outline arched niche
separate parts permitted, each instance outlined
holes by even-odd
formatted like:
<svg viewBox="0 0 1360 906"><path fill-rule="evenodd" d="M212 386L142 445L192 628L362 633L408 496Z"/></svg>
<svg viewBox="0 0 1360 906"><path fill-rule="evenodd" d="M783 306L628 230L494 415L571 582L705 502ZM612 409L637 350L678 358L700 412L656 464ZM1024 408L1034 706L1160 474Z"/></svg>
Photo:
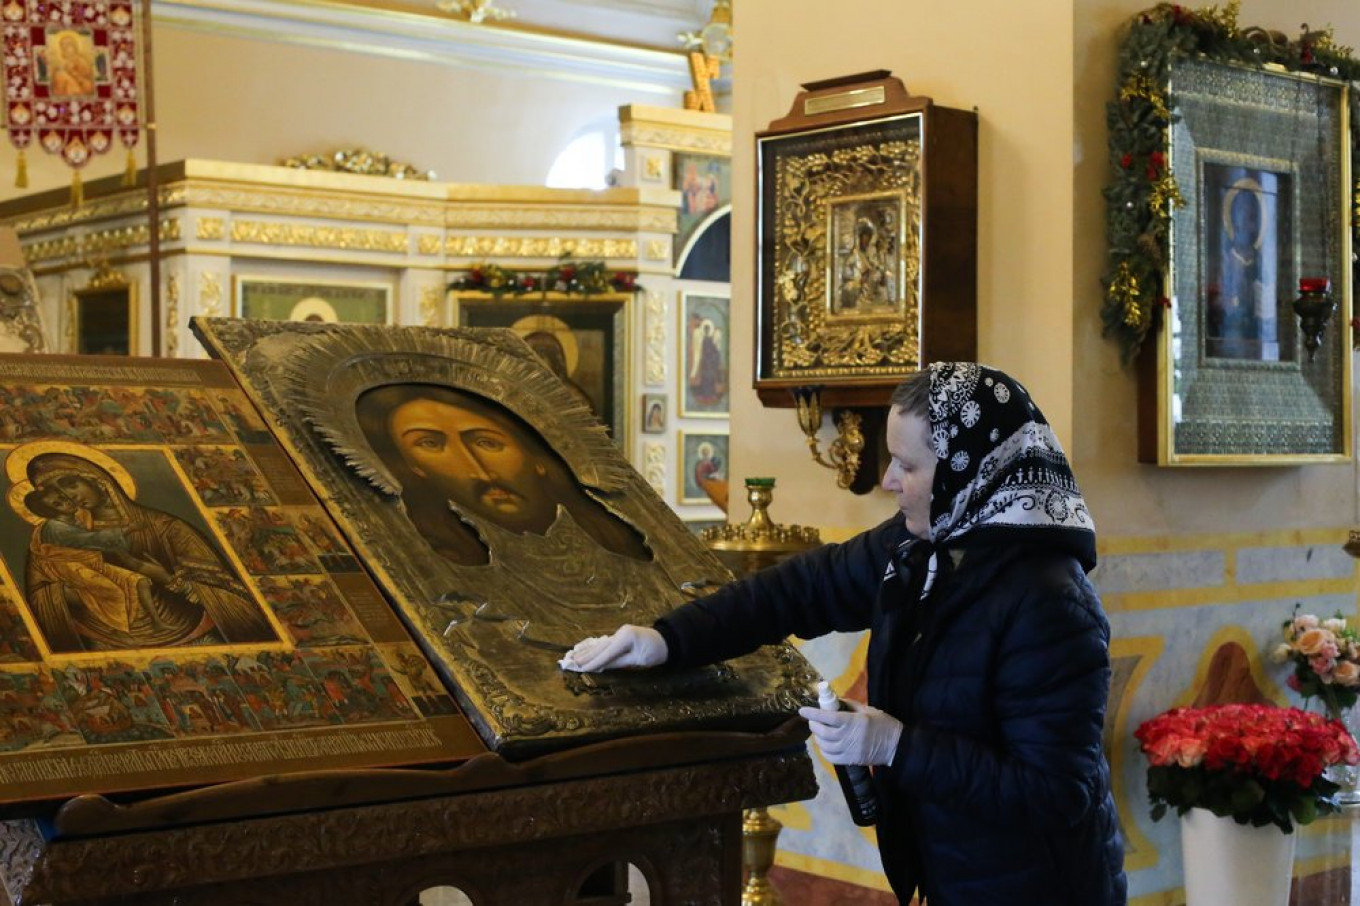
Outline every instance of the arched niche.
<svg viewBox="0 0 1360 906"><path fill-rule="evenodd" d="M655 871L648 861L640 859L635 862L621 860L604 862L596 865L584 873L580 882L575 889L575 900L568 899L568 903L588 903L592 906L649 906L654 900L652 891L659 888L655 880Z"/></svg>
<svg viewBox="0 0 1360 906"><path fill-rule="evenodd" d="M442 886L428 888L421 892L414 906L477 906L476 901L461 889L453 886L441 885Z"/></svg>
<svg viewBox="0 0 1360 906"><path fill-rule="evenodd" d="M676 272L679 279L730 283L731 263L731 206L727 205L716 210L701 224L681 251L677 261Z"/></svg>

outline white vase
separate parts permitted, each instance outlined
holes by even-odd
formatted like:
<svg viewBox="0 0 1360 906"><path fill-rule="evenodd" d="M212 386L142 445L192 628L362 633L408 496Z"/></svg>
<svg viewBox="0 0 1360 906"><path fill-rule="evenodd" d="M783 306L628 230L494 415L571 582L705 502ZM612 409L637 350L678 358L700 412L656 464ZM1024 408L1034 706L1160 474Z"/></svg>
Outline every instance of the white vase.
<svg viewBox="0 0 1360 906"><path fill-rule="evenodd" d="M1287 906L1297 837L1294 833L1285 834L1272 824L1261 828L1236 823L1232 818L1218 817L1206 809L1194 808L1181 817L1182 851L1187 906Z"/></svg>

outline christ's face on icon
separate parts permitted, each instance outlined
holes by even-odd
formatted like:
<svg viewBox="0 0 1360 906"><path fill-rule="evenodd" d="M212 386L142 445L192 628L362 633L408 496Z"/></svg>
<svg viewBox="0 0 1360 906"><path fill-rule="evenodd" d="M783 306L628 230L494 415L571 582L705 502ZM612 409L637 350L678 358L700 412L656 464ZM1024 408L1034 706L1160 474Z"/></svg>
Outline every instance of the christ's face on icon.
<svg viewBox="0 0 1360 906"><path fill-rule="evenodd" d="M389 418L389 432L405 463L416 476L423 478L469 515L486 518L512 531L544 533L556 517L556 503L543 482L546 469L534 461L522 438L508 424L480 412L436 400L417 398L396 407Z"/></svg>

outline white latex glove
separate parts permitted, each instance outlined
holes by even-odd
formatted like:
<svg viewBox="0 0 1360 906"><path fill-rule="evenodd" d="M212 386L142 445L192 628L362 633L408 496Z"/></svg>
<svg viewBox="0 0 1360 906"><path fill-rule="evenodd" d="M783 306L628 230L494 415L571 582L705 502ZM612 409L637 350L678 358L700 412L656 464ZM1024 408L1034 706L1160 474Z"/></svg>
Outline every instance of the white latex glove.
<svg viewBox="0 0 1360 906"><path fill-rule="evenodd" d="M809 728L825 758L834 765L891 765L904 725L894 717L878 709L857 702L846 701L853 710L827 710L810 707L799 708L798 715L809 721Z"/></svg>
<svg viewBox="0 0 1360 906"><path fill-rule="evenodd" d="M590 637L579 642L558 662L561 669L582 672L596 672L609 669L650 667L664 664L668 656L668 649L665 641L659 632L652 628L625 624L609 636Z"/></svg>

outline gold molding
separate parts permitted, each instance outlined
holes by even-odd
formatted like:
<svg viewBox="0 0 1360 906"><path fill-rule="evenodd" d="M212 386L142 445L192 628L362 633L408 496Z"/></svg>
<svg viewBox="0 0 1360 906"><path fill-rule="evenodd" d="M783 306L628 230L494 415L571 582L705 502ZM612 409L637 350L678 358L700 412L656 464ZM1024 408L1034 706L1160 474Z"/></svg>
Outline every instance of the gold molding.
<svg viewBox="0 0 1360 906"><path fill-rule="evenodd" d="M419 304L421 323L427 327L441 326L442 322L441 311L441 304L445 298L445 291L442 286L434 285L429 285L421 288L419 298Z"/></svg>
<svg viewBox="0 0 1360 906"><path fill-rule="evenodd" d="M172 358L177 356L178 350L178 335L180 284L178 274L170 274L167 279L166 292L166 319L165 350L166 356ZM158 355L160 350L152 350L152 355Z"/></svg>
<svg viewBox="0 0 1360 906"><path fill-rule="evenodd" d="M644 446L644 467L643 472L648 483L660 496L665 497L666 456L666 448L664 444L659 442L646 442Z"/></svg>
<svg viewBox="0 0 1360 906"><path fill-rule="evenodd" d="M661 239L654 239L647 242L645 256L647 260L660 261L668 261L671 259L670 244L667 240Z"/></svg>
<svg viewBox="0 0 1360 906"><path fill-rule="evenodd" d="M471 236L447 237L444 246L445 254L451 257L487 258L558 258L565 254L571 254L581 258L604 259L635 259L637 255L637 241L632 239L582 239L565 237Z"/></svg>
<svg viewBox="0 0 1360 906"><path fill-rule="evenodd" d="M75 294L71 293L67 297L65 327L63 334L66 353L77 353L76 323L77 319L77 302Z"/></svg>
<svg viewBox="0 0 1360 906"><path fill-rule="evenodd" d="M147 217L147 199L145 193L128 191L109 197L90 201L88 186L84 203L78 208L71 208L63 193L60 198L44 193L3 203L0 207L14 211L11 215L0 217L22 235L53 230L65 230L76 225L134 216ZM162 212L169 208L181 206L183 202L183 187L173 186L162 189L159 193L159 205Z"/></svg>
<svg viewBox="0 0 1360 906"><path fill-rule="evenodd" d="M409 237L405 232L258 221L234 220L231 226L231 238L234 242L295 247L299 246L357 251L373 251L393 253L406 253L409 249Z"/></svg>
<svg viewBox="0 0 1360 906"><path fill-rule="evenodd" d="M660 291L647 292L644 313L644 339L645 345L644 372L644 381L649 386L663 386L665 382L666 368L665 344L666 338L666 298Z"/></svg>
<svg viewBox="0 0 1360 906"><path fill-rule="evenodd" d="M227 185L200 181L175 184L160 192L160 209L192 207L238 212L365 221L401 225L443 226L448 201L442 199L423 202L413 199L378 197L264 183L255 186ZM21 234L68 228L74 225L145 214L146 200L144 193L125 193L90 202L73 211L66 203L51 204L5 218ZM200 239L217 239L221 236L199 235ZM32 200L39 204L43 199L39 196Z"/></svg>
<svg viewBox="0 0 1360 906"><path fill-rule="evenodd" d="M356 220L397 225L441 226L444 220L445 201L417 203L410 199L395 199L302 188L285 187L269 184L247 187L189 182L184 203L189 206L223 209L230 211L330 219Z"/></svg>
<svg viewBox="0 0 1360 906"><path fill-rule="evenodd" d="M216 241L224 238L224 219L220 217L199 217L196 222L196 230L195 235L198 240L207 240Z"/></svg>
<svg viewBox="0 0 1360 906"><path fill-rule="evenodd" d="M669 187L613 188L600 191L553 189L547 187L423 182L207 160L187 159L160 166L160 209L183 207L208 208L203 214L216 217L219 212L249 212L414 226L472 228L495 227L610 229L674 231L674 208L678 203ZM90 181L85 187L85 205L72 210L65 189L40 192L0 202L0 220L25 235L137 214L147 209L146 192L124 187L117 176Z"/></svg>
<svg viewBox="0 0 1360 906"><path fill-rule="evenodd" d="M116 287L128 287L131 281L125 273L112 268L107 261L100 265L90 279L86 287L88 289L100 289Z"/></svg>
<svg viewBox="0 0 1360 906"><path fill-rule="evenodd" d="M634 122L620 124L620 141L625 146L660 148L675 151L695 152L730 157L732 153L732 137L730 133L693 131L686 129L650 123L639 123Z"/></svg>
<svg viewBox="0 0 1360 906"><path fill-rule="evenodd" d="M145 223L132 226L120 227L29 243L24 246L25 257L31 268L42 261L88 257L115 250L122 250L147 245L149 238L149 228ZM162 220L160 224L160 240L164 242L175 242L181 239L181 221L177 218Z"/></svg>
<svg viewBox="0 0 1360 906"><path fill-rule="evenodd" d="M684 151L695 151L730 156L732 152L732 117L726 114L637 104L620 108L620 123L621 139L624 146L653 147Z"/></svg>
<svg viewBox="0 0 1360 906"><path fill-rule="evenodd" d="M417 254L425 256L437 256L442 253L445 241L443 235L433 234L422 234L417 237Z"/></svg>
<svg viewBox="0 0 1360 906"><path fill-rule="evenodd" d="M201 271L199 275L199 299L198 312L205 317L215 317L221 314L223 302L223 288L218 274L213 271Z"/></svg>
<svg viewBox="0 0 1360 906"><path fill-rule="evenodd" d="M457 206L450 210L445 222L449 228L462 229L485 228L516 229L564 229L636 232L677 232L677 212L675 208L664 207L594 208L586 206L538 205L530 207L506 204L498 205Z"/></svg>

